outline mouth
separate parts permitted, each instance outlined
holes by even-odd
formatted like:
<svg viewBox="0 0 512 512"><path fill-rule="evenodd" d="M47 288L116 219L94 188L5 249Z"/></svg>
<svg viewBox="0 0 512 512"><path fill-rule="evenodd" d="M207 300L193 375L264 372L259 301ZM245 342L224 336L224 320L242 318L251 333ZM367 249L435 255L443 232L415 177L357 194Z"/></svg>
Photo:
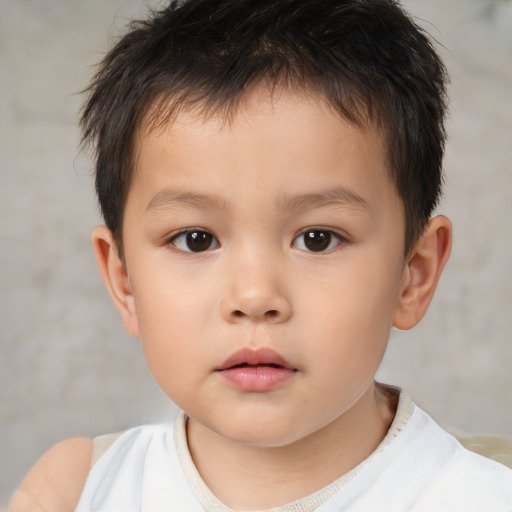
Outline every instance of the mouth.
<svg viewBox="0 0 512 512"><path fill-rule="evenodd" d="M260 367L283 368L295 370L289 362L278 353L271 349L260 349L256 350L246 349L242 349L231 355L216 371L222 371L237 367L241 368Z"/></svg>
<svg viewBox="0 0 512 512"><path fill-rule="evenodd" d="M261 349L257 350L243 349L231 355L216 371L218 373L232 385L243 391L260 393L272 390L289 380L298 371L290 363L276 352L270 349Z"/></svg>

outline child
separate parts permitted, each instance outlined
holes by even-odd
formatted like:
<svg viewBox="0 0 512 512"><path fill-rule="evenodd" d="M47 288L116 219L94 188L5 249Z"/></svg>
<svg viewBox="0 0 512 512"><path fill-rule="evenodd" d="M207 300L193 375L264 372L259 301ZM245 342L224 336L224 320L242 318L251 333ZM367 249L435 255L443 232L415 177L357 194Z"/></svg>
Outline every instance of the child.
<svg viewBox="0 0 512 512"><path fill-rule="evenodd" d="M101 450L101 440L73 439L54 446L31 470L12 500L12 512L26 510L126 512L264 510L303 511L512 511L512 470L466 450L411 401L405 392L373 381L392 328L411 329L425 314L450 251L452 225L444 216L430 217L439 199L444 141L445 69L425 35L392 0L191 0L172 4L145 22L136 23L104 60L92 84L82 119L85 141L96 144L96 187L106 225L93 231L94 250L104 280L128 332L141 340L149 367L161 387L184 411L174 425L143 426L123 433Z"/></svg>

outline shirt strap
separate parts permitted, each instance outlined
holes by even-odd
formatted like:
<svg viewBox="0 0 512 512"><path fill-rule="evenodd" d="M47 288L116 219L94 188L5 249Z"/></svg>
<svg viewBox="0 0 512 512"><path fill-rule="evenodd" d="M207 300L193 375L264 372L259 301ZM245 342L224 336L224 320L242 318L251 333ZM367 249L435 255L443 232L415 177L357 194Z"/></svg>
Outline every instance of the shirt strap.
<svg viewBox="0 0 512 512"><path fill-rule="evenodd" d="M99 459L121 435L124 432L116 432L118 433L113 433L96 436L93 440L93 450L91 462L91 469Z"/></svg>

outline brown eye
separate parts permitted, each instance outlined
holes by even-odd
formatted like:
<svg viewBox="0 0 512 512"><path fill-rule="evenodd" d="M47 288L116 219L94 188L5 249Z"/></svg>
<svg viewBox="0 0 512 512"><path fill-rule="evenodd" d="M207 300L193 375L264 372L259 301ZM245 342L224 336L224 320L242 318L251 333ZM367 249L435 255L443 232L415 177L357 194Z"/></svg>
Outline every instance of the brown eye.
<svg viewBox="0 0 512 512"><path fill-rule="evenodd" d="M198 230L191 230L180 234L173 238L172 243L179 249L185 252L191 252L195 253L207 251L218 247L218 242L212 234L206 231Z"/></svg>
<svg viewBox="0 0 512 512"><path fill-rule="evenodd" d="M293 245L297 248L306 251L320 253L331 249L337 246L341 241L341 237L335 233L331 231L323 229L311 229L304 232L296 238Z"/></svg>
<svg viewBox="0 0 512 512"><path fill-rule="evenodd" d="M331 241L331 234L327 232L323 231L309 231L303 235L304 237L304 244L310 251L319 252L326 250L329 246Z"/></svg>

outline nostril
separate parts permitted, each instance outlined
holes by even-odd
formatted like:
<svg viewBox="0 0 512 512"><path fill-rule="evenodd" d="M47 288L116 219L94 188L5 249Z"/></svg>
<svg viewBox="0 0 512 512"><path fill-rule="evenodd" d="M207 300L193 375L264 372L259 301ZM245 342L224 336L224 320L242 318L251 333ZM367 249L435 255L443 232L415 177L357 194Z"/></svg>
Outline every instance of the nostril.
<svg viewBox="0 0 512 512"><path fill-rule="evenodd" d="M268 319L274 319L278 317L279 317L279 311L275 310L269 310L264 313L264 317ZM239 310L234 310L232 314L235 318L241 318L246 316L246 315L243 311Z"/></svg>

